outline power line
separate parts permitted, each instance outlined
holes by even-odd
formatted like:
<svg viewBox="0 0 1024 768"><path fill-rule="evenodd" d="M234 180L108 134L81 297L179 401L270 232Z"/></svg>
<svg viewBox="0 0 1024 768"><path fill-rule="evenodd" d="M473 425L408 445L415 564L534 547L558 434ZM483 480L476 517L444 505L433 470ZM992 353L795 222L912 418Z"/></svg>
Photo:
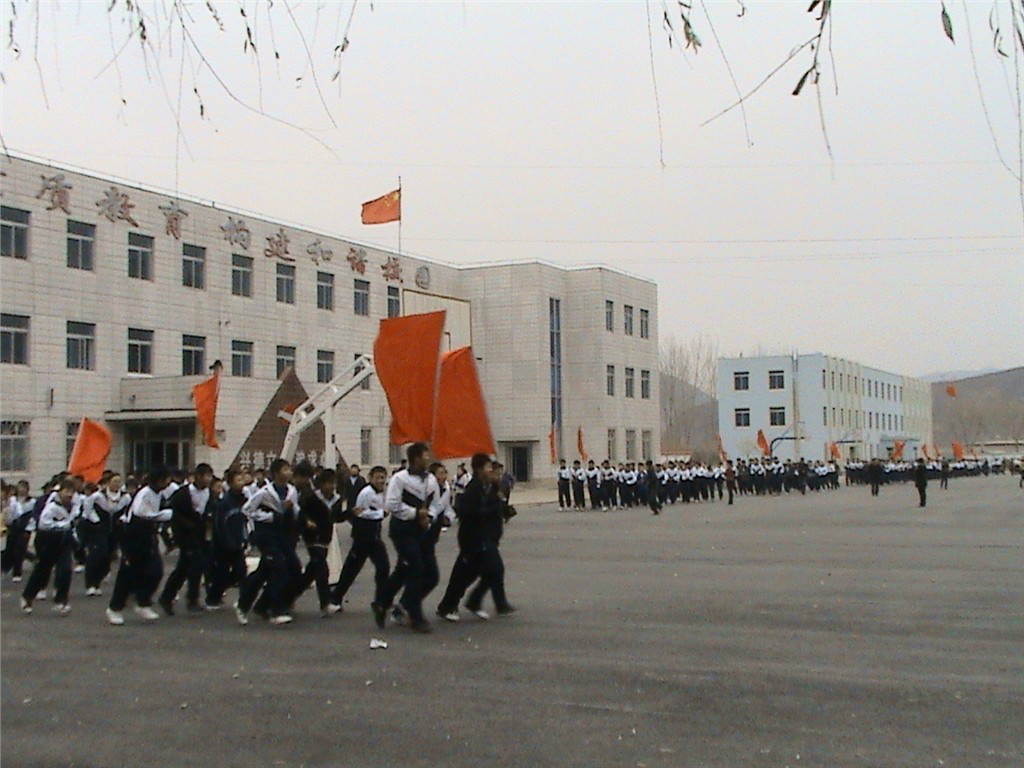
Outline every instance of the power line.
<svg viewBox="0 0 1024 768"><path fill-rule="evenodd" d="M944 235L940 236L877 237L823 238L769 238L729 239L712 238L704 239L581 239L559 238L538 239L498 238L418 237L407 237L408 240L423 242L456 242L494 244L565 245L662 245L752 245L785 244L850 243L889 243L912 242L1009 240L1022 240L1020 235Z"/></svg>

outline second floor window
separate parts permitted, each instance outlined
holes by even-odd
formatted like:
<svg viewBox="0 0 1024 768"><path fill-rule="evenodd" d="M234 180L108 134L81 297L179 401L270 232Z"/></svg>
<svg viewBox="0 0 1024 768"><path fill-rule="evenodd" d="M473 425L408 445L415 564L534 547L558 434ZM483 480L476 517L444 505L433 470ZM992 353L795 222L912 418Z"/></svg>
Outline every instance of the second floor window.
<svg viewBox="0 0 1024 768"><path fill-rule="evenodd" d="M294 368L296 355L296 347L292 346L286 346L278 345L276 358L277 360L277 376L280 378L284 371L289 368Z"/></svg>
<svg viewBox="0 0 1024 768"><path fill-rule="evenodd" d="M606 392L608 396L615 396L615 367L612 365L606 365Z"/></svg>
<svg viewBox="0 0 1024 768"><path fill-rule="evenodd" d="M20 259L27 259L28 253L28 240L30 212L5 206L0 206L0 256Z"/></svg>
<svg viewBox="0 0 1024 768"><path fill-rule="evenodd" d="M153 281L154 238L136 233L128 233L128 275L133 278Z"/></svg>
<svg viewBox="0 0 1024 768"><path fill-rule="evenodd" d="M183 286L199 289L205 289L205 248L193 245L183 244L182 281Z"/></svg>
<svg viewBox="0 0 1024 768"><path fill-rule="evenodd" d="M334 275L330 273L317 271L317 305L318 309L334 311Z"/></svg>
<svg viewBox="0 0 1024 768"><path fill-rule="evenodd" d="M354 279L354 314L362 316L369 316L370 312L370 305L369 282L364 280Z"/></svg>
<svg viewBox="0 0 1024 768"><path fill-rule="evenodd" d="M66 365L68 369L95 370L95 324L79 322L68 321L66 327L67 336L66 349Z"/></svg>
<svg viewBox="0 0 1024 768"><path fill-rule="evenodd" d="M276 298L279 303L295 304L295 266L278 263L276 269Z"/></svg>
<svg viewBox="0 0 1024 768"><path fill-rule="evenodd" d="M206 341L205 337L186 334L182 336L182 376L201 375L205 372L205 347Z"/></svg>
<svg viewBox="0 0 1024 768"><path fill-rule="evenodd" d="M387 298L388 304L387 308L388 312L387 316L390 318L399 317L401 313L401 304L399 291L398 287L392 286L388 286L387 291L388 293Z"/></svg>
<svg viewBox="0 0 1024 768"><path fill-rule="evenodd" d="M607 331L614 331L614 302L610 300L605 300L605 326Z"/></svg>
<svg viewBox="0 0 1024 768"><path fill-rule="evenodd" d="M781 370L769 371L768 384L769 382L769 389L774 390L784 389L785 386L784 381L784 372Z"/></svg>
<svg viewBox="0 0 1024 768"><path fill-rule="evenodd" d="M236 296L247 297L251 297L253 293L252 289L253 273L253 258L240 255L232 255L232 294Z"/></svg>
<svg viewBox="0 0 1024 768"><path fill-rule="evenodd" d="M253 377L253 367L254 347L253 342L238 340L233 340L231 344L231 374L235 377Z"/></svg>
<svg viewBox="0 0 1024 768"><path fill-rule="evenodd" d="M90 224L67 220L67 240L66 244L67 266L75 269L94 270L94 258L95 226Z"/></svg>
<svg viewBox="0 0 1024 768"><path fill-rule="evenodd" d="M640 337L644 339L648 339L650 334L650 328L649 311L646 309L640 309Z"/></svg>
<svg viewBox="0 0 1024 768"><path fill-rule="evenodd" d="M152 359L154 332L150 330L128 328L128 351L127 369L129 373L152 374Z"/></svg>
<svg viewBox="0 0 1024 768"><path fill-rule="evenodd" d="M335 352L326 350L318 350L317 355L317 383L329 383L334 377Z"/></svg>
<svg viewBox="0 0 1024 768"><path fill-rule="evenodd" d="M641 399L651 399L651 375L649 370L641 370Z"/></svg>
<svg viewBox="0 0 1024 768"><path fill-rule="evenodd" d="M736 427L750 427L750 408L737 408L734 412L734 423Z"/></svg>
<svg viewBox="0 0 1024 768"><path fill-rule="evenodd" d="M0 314L0 363L27 365L29 360L29 329L30 321L29 317L10 314Z"/></svg>
<svg viewBox="0 0 1024 768"><path fill-rule="evenodd" d="M786 411L784 407L771 407L769 411L769 422L771 426L785 426L786 422Z"/></svg>
<svg viewBox="0 0 1024 768"><path fill-rule="evenodd" d="M634 327L633 318L633 307L629 305L624 305L623 309L624 321L624 331L626 335L632 336Z"/></svg>
<svg viewBox="0 0 1024 768"><path fill-rule="evenodd" d="M625 396L632 399L635 395L634 388L635 390L635 369L627 367L625 370Z"/></svg>
<svg viewBox="0 0 1024 768"><path fill-rule="evenodd" d="M734 390L741 391L749 390L749 372L745 371L740 372L734 372Z"/></svg>

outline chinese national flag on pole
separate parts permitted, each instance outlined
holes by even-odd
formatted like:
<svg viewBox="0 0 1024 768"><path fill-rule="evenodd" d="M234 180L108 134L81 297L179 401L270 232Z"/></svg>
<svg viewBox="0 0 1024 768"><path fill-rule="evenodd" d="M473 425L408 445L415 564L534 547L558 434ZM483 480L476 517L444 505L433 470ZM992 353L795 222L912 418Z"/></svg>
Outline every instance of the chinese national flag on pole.
<svg viewBox="0 0 1024 768"><path fill-rule="evenodd" d="M382 224L401 220L401 189L397 189L381 197L362 204L361 219L363 225Z"/></svg>
<svg viewBox="0 0 1024 768"><path fill-rule="evenodd" d="M757 435L757 443L765 456L771 456L771 449L766 437L761 429L759 429Z"/></svg>
<svg viewBox="0 0 1024 768"><path fill-rule="evenodd" d="M214 375L192 388L192 395L197 416L197 421L203 433L205 446L218 449L219 445L216 438L215 420L219 394L219 382L220 368L216 366Z"/></svg>
<svg viewBox="0 0 1024 768"><path fill-rule="evenodd" d="M73 475L80 475L87 483L98 483L105 469L107 459L111 450L112 436L108 429L100 423L87 418L83 418L79 427L68 466L68 472Z"/></svg>

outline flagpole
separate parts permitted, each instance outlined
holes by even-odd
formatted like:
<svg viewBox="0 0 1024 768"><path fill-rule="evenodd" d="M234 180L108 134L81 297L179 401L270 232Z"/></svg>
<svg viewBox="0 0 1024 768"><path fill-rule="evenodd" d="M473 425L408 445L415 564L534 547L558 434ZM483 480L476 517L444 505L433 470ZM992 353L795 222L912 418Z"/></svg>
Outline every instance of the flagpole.
<svg viewBox="0 0 1024 768"><path fill-rule="evenodd" d="M401 178L399 175L398 180L399 204L398 235L398 254L401 255L401 239L402 227L401 204Z"/></svg>

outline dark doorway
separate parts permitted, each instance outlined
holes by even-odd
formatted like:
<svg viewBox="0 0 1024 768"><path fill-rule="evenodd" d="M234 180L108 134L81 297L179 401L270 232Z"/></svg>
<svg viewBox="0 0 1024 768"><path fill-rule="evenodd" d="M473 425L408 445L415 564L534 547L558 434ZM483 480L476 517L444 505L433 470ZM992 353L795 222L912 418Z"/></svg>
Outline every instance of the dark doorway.
<svg viewBox="0 0 1024 768"><path fill-rule="evenodd" d="M530 479L530 445L513 445L509 447L509 458L510 468L509 470L517 482L528 482Z"/></svg>

